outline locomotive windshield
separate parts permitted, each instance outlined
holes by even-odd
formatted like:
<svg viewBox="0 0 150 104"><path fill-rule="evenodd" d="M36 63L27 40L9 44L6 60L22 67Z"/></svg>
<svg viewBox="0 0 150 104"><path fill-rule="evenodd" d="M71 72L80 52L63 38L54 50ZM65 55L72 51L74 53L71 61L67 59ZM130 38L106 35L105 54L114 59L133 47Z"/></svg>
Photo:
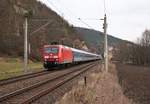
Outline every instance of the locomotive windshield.
<svg viewBox="0 0 150 104"><path fill-rule="evenodd" d="M44 52L47 53L54 53L54 54L58 53L58 48L52 47L46 47L45 49L44 47Z"/></svg>

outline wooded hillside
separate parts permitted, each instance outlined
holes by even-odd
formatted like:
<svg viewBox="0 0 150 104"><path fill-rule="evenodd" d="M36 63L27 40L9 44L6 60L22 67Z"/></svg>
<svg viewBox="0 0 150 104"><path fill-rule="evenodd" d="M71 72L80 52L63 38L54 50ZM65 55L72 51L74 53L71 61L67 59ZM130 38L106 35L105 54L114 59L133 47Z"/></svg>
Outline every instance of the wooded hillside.
<svg viewBox="0 0 150 104"><path fill-rule="evenodd" d="M49 44L54 41L59 42L60 42L69 46L73 46L75 40L79 40L79 44L80 44L80 40L77 36L72 26L71 26L62 18L53 11L51 10L45 5L35 0L0 0L0 56L23 56L24 44L24 17L20 12L24 11L22 9L32 12L30 17L28 20L28 36L29 42L31 45L31 52L30 56L33 58L37 58L38 59L40 55L39 51L40 47L44 44ZM36 32L33 31L35 31L40 27L48 23L49 23L49 25L48 25Z"/></svg>

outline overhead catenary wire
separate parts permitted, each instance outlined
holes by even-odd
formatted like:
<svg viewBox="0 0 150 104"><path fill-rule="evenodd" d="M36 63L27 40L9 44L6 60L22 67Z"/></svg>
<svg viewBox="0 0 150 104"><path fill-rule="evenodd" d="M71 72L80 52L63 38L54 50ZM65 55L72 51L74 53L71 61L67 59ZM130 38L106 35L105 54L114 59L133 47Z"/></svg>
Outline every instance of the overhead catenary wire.
<svg viewBox="0 0 150 104"><path fill-rule="evenodd" d="M107 11L106 10L106 0L103 0L104 12L105 15Z"/></svg>
<svg viewBox="0 0 150 104"><path fill-rule="evenodd" d="M50 24L51 22L52 21L48 21L48 22L37 29L31 33L29 34L32 35L35 33L39 31Z"/></svg>
<svg viewBox="0 0 150 104"><path fill-rule="evenodd" d="M90 28L93 29L92 27L85 22L80 18L77 19L79 20L84 24Z"/></svg>
<svg viewBox="0 0 150 104"><path fill-rule="evenodd" d="M53 2L52 2L49 0L47 0L49 4L51 4L54 8L55 6L55 8L63 17L64 13L57 8L58 7L54 5Z"/></svg>
<svg viewBox="0 0 150 104"><path fill-rule="evenodd" d="M95 30L94 28L87 23L82 19L75 15L69 10L71 9L69 9L64 6L63 7L64 9L68 11L71 15L72 16L75 18L81 23L85 25L89 28ZM50 0L47 0L50 4L54 6L58 11L59 12L64 15L64 13L57 8Z"/></svg>
<svg viewBox="0 0 150 104"><path fill-rule="evenodd" d="M70 9L64 6L63 6L65 9L66 10L74 17L78 20L83 24L90 28L91 29L96 30L94 28L87 23L81 18L80 18L71 12ZM59 0L60 2L62 1L60 0Z"/></svg>
<svg viewBox="0 0 150 104"><path fill-rule="evenodd" d="M102 19L94 18L81 18L84 20L93 20L98 21Z"/></svg>
<svg viewBox="0 0 150 104"><path fill-rule="evenodd" d="M64 19L64 15L66 14L59 9L57 7L54 3L49 0L47 0L49 4L50 4L54 7L55 7L58 12L59 12L61 17ZM73 25L73 24L72 23L72 25Z"/></svg>

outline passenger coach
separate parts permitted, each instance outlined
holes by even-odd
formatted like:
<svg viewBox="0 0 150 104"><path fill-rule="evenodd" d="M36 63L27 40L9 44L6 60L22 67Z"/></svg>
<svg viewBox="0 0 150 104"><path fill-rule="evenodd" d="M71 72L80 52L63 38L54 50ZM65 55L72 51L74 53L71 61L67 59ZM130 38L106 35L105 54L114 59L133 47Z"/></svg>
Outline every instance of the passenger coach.
<svg viewBox="0 0 150 104"><path fill-rule="evenodd" d="M96 54L91 53L77 49L62 45L44 45L43 50L42 48L42 53L43 63L44 61L43 65L45 69L46 67L46 69L54 66L62 65L71 64L83 62L95 60L97 60L101 59L101 56Z"/></svg>

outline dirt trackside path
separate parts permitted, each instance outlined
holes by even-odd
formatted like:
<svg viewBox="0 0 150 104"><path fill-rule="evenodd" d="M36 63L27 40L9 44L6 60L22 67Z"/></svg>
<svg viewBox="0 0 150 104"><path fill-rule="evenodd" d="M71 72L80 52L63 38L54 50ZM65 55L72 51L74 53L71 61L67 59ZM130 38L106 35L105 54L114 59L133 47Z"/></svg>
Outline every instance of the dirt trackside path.
<svg viewBox="0 0 150 104"><path fill-rule="evenodd" d="M97 92L96 95L97 98L95 103L93 104L134 104L130 102L133 102L127 99L129 98L125 98L127 97L123 95L122 89L120 85L118 83L118 79L117 74L116 67L115 65L110 63L109 69L109 73L101 73L103 74L99 77L98 82L95 88Z"/></svg>
<svg viewBox="0 0 150 104"><path fill-rule="evenodd" d="M80 80L77 85L75 85L71 91L65 94L61 100L55 103L58 104L135 104L131 102L128 98L123 95L122 89L118 82L118 80L116 68L114 64L111 64L109 67L110 71L109 73L99 72L95 73L91 73L88 75L87 82L87 86L84 85L84 81ZM97 68L99 68L98 65Z"/></svg>
<svg viewBox="0 0 150 104"><path fill-rule="evenodd" d="M130 65L116 64L116 67L118 71L118 75L120 80L119 81L123 89L125 95L129 97L127 98L134 99L132 100L138 104L150 104L150 67L146 67Z"/></svg>

